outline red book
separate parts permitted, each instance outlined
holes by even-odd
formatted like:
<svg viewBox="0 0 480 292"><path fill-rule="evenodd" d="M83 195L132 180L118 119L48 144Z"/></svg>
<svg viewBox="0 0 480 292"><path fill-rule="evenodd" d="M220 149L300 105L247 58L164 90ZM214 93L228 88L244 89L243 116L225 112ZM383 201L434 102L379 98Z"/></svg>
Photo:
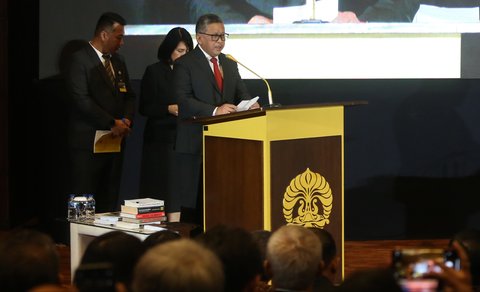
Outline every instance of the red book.
<svg viewBox="0 0 480 292"><path fill-rule="evenodd" d="M143 218L148 218L165 216L165 211L162 211L158 212L154 212L139 214L133 214L121 212L120 215L121 217L134 218L138 218L136 219Z"/></svg>

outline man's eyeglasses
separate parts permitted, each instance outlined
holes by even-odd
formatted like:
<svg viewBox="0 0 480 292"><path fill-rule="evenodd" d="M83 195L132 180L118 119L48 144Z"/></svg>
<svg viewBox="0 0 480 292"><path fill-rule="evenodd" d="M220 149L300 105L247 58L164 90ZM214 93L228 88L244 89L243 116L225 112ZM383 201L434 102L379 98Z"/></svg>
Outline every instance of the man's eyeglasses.
<svg viewBox="0 0 480 292"><path fill-rule="evenodd" d="M201 34L205 35L210 36L211 40L215 42L219 40L220 38L223 41L225 41L226 37L227 39L229 35L228 33L220 34L211 34L200 32L198 33Z"/></svg>

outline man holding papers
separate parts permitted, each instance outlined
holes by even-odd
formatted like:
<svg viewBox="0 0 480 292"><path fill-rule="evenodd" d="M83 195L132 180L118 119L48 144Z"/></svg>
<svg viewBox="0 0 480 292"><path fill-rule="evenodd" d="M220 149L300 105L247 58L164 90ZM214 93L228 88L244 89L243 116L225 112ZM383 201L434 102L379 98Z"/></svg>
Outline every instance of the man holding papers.
<svg viewBox="0 0 480 292"><path fill-rule="evenodd" d="M180 197L183 207L195 209L197 205L197 198L201 192L202 144L202 125L189 123L184 121L195 117L220 115L236 112L236 105L242 100L251 98L244 83L239 74L237 65L234 61L227 59L222 52L227 36L223 22L217 15L209 14L200 17L196 25L196 39L198 44L194 50L177 60L174 66L174 83L175 93L178 99L179 117L175 150L177 154L177 166L176 179L177 193ZM259 104L255 102L250 108L259 108Z"/></svg>
<svg viewBox="0 0 480 292"><path fill-rule="evenodd" d="M119 146L123 137L129 133L134 114L135 96L130 85L129 75L123 58L116 53L123 43L125 21L120 15L113 13L104 13L98 20L92 40L83 48L74 53L66 78L71 107L69 130L69 148L71 160L72 184L70 192L74 194L94 194L97 212L106 212L116 210L119 190L122 165L122 153ZM95 140L95 136L102 133L106 135L100 139ZM112 131L110 133L98 131Z"/></svg>

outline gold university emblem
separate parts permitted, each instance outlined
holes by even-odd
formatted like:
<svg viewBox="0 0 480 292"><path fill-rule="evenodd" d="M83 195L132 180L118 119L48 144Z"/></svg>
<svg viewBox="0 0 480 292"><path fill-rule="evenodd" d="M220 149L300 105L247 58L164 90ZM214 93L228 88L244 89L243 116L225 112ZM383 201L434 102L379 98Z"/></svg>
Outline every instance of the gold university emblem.
<svg viewBox="0 0 480 292"><path fill-rule="evenodd" d="M308 167L305 172L296 176L295 178L291 180L290 184L286 189L283 199L283 214L287 223L309 227L323 228L330 223L329 219L332 208L333 195L329 184L324 177L317 173L311 172Z"/></svg>

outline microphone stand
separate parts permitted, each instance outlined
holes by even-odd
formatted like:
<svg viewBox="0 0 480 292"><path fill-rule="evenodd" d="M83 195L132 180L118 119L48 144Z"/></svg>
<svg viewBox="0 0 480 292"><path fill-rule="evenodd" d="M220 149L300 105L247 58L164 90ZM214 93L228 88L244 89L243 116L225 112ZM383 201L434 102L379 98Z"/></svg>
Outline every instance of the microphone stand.
<svg viewBox="0 0 480 292"><path fill-rule="evenodd" d="M265 106L262 106L262 108L272 108L279 107L282 105L278 103L273 103L272 93L270 88L269 84L266 79L265 79L249 68L240 62L232 56L230 54L226 54L226 57L231 60L235 62L243 67L262 80L263 80L267 87L268 98L269 104Z"/></svg>
<svg viewBox="0 0 480 292"><path fill-rule="evenodd" d="M310 19L305 19L297 21L292 22L296 24L303 23L328 23L328 21L324 21L319 19L316 19L316 0L311 0L312 10ZM307 6L309 1L308 0L306 2L306 4Z"/></svg>

